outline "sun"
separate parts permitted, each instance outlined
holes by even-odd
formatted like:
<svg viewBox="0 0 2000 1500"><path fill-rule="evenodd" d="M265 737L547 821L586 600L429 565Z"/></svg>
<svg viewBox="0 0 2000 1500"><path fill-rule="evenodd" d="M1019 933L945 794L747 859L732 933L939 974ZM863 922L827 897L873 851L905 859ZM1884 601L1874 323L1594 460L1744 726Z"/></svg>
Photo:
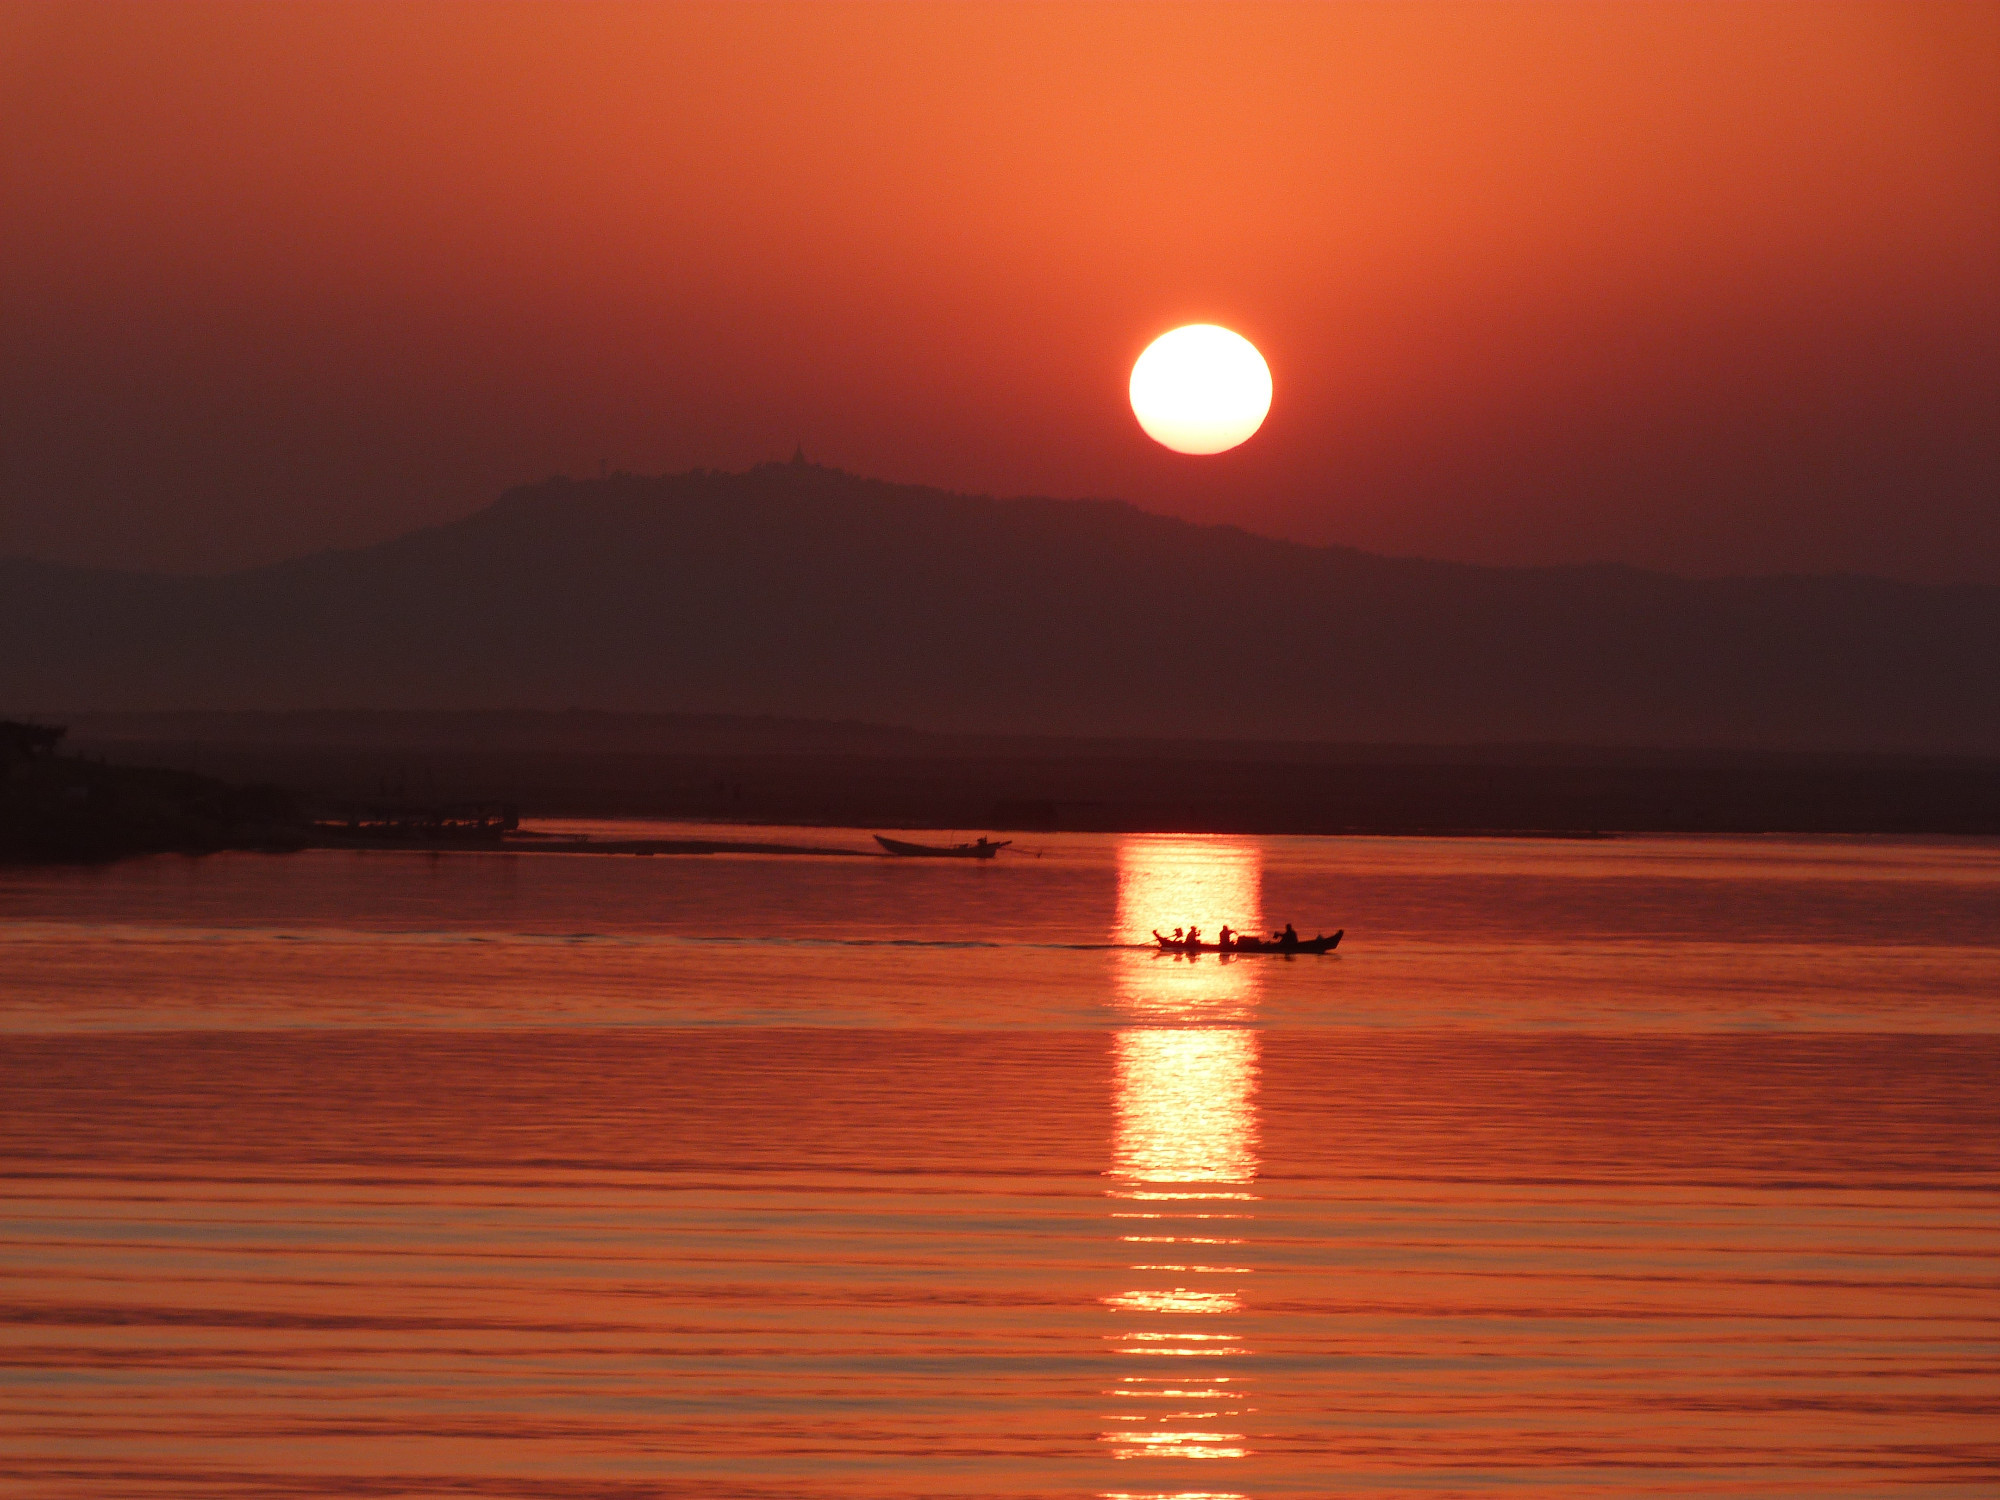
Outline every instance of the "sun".
<svg viewBox="0 0 2000 1500"><path fill-rule="evenodd" d="M1253 344L1229 329L1209 324L1185 325L1161 336L1146 348L1132 369L1129 389L1132 408L1144 432L1167 448L1184 454L1210 455L1234 448L1252 436L1263 423L1273 398L1269 367Z"/></svg>

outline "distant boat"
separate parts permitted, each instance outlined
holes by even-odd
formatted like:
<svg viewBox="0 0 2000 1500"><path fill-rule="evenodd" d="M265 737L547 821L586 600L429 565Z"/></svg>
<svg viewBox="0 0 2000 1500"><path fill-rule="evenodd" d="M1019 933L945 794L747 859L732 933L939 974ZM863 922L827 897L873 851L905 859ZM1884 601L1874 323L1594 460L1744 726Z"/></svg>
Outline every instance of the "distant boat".
<svg viewBox="0 0 2000 1500"><path fill-rule="evenodd" d="M1274 939L1268 940L1255 937L1233 935L1227 945L1204 941L1192 943L1153 933L1160 951L1185 955L1203 953L1230 954L1324 954L1335 950L1345 933L1343 928L1330 936L1322 935L1289 943Z"/></svg>
<svg viewBox="0 0 2000 1500"><path fill-rule="evenodd" d="M937 846L903 841L875 835L876 840L889 854L906 857L993 859L1000 849L1008 847L1012 841L992 842L983 836L974 842L943 846Z"/></svg>
<svg viewBox="0 0 2000 1500"><path fill-rule="evenodd" d="M340 843L495 844L519 831L519 811L513 804L476 802L434 806L396 805L345 805L330 816L313 820L312 829L319 838Z"/></svg>

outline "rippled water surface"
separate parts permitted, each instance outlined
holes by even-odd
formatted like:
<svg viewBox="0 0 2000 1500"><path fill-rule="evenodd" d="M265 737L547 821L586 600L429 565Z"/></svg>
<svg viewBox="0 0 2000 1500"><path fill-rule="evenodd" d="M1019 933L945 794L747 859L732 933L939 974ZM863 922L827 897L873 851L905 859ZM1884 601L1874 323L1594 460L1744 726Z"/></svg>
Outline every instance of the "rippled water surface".
<svg viewBox="0 0 2000 1500"><path fill-rule="evenodd" d="M0 871L0 1492L30 1496L1133 1496L1994 1496L2000 1476L2000 845L1859 840L1333 840L1047 835L989 865L870 858L343 853L143 860L97 870ZM1336 956L1178 960L1137 948L1152 928L1270 925L1348 932ZM855 832L733 829L731 835L863 849Z"/></svg>

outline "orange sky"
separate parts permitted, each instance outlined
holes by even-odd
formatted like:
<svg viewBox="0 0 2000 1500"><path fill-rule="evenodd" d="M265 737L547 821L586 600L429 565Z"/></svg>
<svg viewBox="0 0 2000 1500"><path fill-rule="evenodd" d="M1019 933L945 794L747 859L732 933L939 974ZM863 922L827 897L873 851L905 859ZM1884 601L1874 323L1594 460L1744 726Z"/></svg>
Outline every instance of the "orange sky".
<svg viewBox="0 0 2000 1500"><path fill-rule="evenodd" d="M1913 5L1257 6L15 5L0 27L0 553L206 569L380 537L466 512L508 484L555 473L741 466L805 444L815 457L866 473L979 491L1122 495L1150 508L1311 540L1494 562L1622 559L1689 572L1839 568L2000 582L2000 10ZM1231 455L1180 458L1143 437L1124 402L1129 363L1156 334L1194 319L1234 326L1264 350L1278 393L1265 430Z"/></svg>

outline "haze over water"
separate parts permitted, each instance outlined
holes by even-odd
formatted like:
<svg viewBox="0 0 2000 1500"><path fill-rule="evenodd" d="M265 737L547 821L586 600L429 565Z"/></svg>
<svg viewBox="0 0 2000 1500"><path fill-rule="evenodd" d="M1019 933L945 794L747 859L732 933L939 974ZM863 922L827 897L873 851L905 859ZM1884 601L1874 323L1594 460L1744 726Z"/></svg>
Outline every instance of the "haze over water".
<svg viewBox="0 0 2000 1500"><path fill-rule="evenodd" d="M34 1496L730 1496L1981 1495L2000 1482L2000 845L1849 840L1423 841L1047 835L997 862L307 853L0 872L0 1192L0 1490ZM1335 957L1177 960L1134 948L1155 927L1269 927L1348 931ZM862 847L860 834L774 829L748 835Z"/></svg>

